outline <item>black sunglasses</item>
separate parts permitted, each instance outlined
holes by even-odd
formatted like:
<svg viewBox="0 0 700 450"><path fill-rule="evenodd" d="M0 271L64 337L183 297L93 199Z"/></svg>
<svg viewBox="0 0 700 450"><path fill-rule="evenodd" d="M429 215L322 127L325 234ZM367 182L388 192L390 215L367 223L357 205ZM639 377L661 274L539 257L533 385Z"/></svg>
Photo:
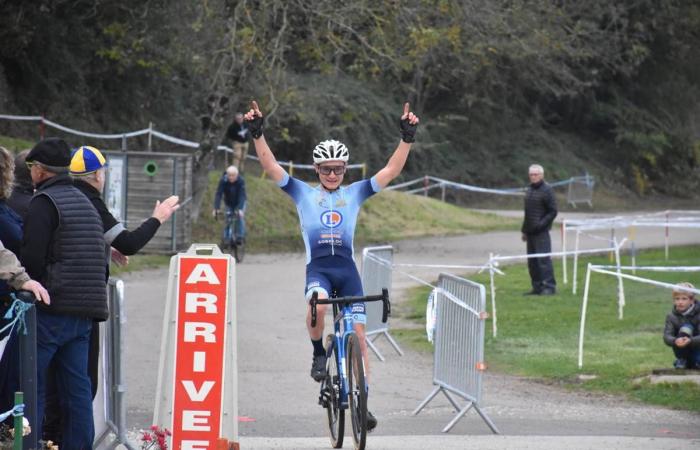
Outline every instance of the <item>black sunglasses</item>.
<svg viewBox="0 0 700 450"><path fill-rule="evenodd" d="M346 166L319 166L319 172L323 175L328 175L332 172L336 175L340 175L344 174L346 170Z"/></svg>

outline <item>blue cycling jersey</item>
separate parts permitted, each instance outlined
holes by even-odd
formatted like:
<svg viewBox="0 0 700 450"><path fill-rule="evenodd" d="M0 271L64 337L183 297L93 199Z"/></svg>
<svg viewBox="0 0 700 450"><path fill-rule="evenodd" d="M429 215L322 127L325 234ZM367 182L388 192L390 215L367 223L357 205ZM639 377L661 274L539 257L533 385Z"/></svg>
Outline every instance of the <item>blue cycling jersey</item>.
<svg viewBox="0 0 700 450"><path fill-rule="evenodd" d="M313 259L331 255L337 255L353 260L353 239L358 214L362 203L371 196L381 190L375 178L356 182L346 187L341 187L332 192L328 192L320 185L314 188L304 182L285 174L284 178L279 182L279 186L293 199L296 204L307 255L307 264Z"/></svg>

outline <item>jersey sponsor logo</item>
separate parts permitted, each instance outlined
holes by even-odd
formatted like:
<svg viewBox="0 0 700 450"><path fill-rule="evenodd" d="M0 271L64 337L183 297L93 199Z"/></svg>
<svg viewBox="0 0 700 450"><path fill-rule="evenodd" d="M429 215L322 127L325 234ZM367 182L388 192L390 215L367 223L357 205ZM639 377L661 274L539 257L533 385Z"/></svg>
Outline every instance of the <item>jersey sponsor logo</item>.
<svg viewBox="0 0 700 450"><path fill-rule="evenodd" d="M352 309L352 313L360 313L364 314L365 312L365 305L363 304L353 304Z"/></svg>
<svg viewBox="0 0 700 450"><path fill-rule="evenodd" d="M342 214L339 211L333 210L327 210L321 214L320 219L322 224L326 227L339 227L343 220Z"/></svg>

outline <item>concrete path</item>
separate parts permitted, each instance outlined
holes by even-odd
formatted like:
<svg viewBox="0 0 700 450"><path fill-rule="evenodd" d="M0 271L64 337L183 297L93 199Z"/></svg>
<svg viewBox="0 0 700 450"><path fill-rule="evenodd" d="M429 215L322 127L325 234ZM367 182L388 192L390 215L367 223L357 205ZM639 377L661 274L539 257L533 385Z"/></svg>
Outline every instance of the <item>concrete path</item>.
<svg viewBox="0 0 700 450"><path fill-rule="evenodd" d="M444 397L436 397L418 417L410 413L432 390L432 359L407 349L404 357L397 357L384 342L380 346L388 358L384 364L372 359L371 370L370 409L379 417L380 425L370 436L368 448L404 449L451 448L700 448L700 414L676 411L634 403L615 397L570 391L516 377L487 373L484 388L484 409L505 436L494 436L476 413L471 410L446 436L439 431L451 420L454 413ZM318 387L308 376L311 359L311 350L304 323L305 308L302 294L304 279L304 257L300 254L275 254L271 255L249 255L244 263L238 266L239 408L242 448L328 448L323 410L317 405ZM162 315L167 282L167 270L161 268L125 276L128 326L126 355L128 422L130 427L145 428L151 425L154 404ZM396 262L438 262L448 264L476 264L485 262L489 253L516 254L525 250L517 232L499 232L476 235L397 242ZM663 243L663 233L651 230L648 235L638 230L637 241L654 247ZM672 244L700 243L700 234L679 231L672 236ZM438 272L416 269L414 273L429 279ZM413 283L395 279L397 286L408 286ZM557 233L553 233L554 248L558 249ZM349 439L344 448L352 447Z"/></svg>

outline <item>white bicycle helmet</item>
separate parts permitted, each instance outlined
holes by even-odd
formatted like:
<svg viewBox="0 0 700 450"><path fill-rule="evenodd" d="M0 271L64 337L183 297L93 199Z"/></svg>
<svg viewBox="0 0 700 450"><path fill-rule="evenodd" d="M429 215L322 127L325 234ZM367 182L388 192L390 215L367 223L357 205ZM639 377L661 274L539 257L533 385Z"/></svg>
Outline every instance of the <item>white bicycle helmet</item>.
<svg viewBox="0 0 700 450"><path fill-rule="evenodd" d="M343 143L336 140L327 140L319 143L313 150L313 159L315 164L318 164L329 161L338 161L347 162L349 159L349 151Z"/></svg>

